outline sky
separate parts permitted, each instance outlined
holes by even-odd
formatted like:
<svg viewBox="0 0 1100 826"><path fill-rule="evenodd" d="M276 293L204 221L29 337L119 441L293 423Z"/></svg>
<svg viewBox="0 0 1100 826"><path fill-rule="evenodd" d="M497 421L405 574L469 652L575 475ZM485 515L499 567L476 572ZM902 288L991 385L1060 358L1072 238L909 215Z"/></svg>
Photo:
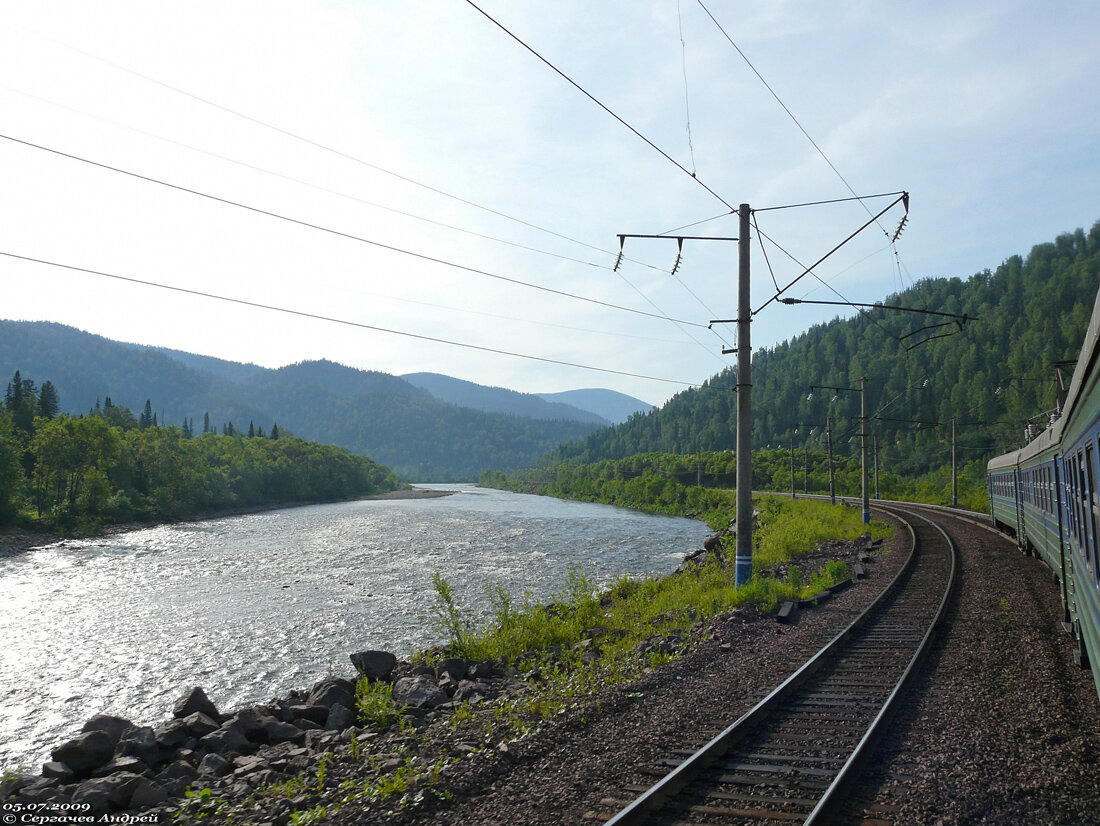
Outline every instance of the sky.
<svg viewBox="0 0 1100 826"><path fill-rule="evenodd" d="M657 404L733 364L734 330L708 322L736 316L737 242L685 240L661 239L626 239L618 270L619 234L736 237L738 204L750 204L761 234L752 230L751 302L755 310L862 225L871 225L784 293L799 298L874 303L924 278L971 275L1100 218L1099 4L1088 2L791 2L504 0L263 1L156 3L129 0L0 2L0 318L56 321L110 338L274 367L315 358L396 374L429 371L530 393L605 386ZM849 309L772 303L753 318L752 349L773 346ZM904 214L894 195L787 209L778 206L910 192L908 222L895 245L890 240Z"/></svg>

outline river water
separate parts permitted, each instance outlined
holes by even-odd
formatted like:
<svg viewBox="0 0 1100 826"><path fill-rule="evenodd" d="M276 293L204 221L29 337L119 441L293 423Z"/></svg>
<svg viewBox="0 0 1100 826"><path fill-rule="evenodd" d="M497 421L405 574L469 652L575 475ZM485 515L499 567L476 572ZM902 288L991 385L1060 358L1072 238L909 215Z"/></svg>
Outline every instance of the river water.
<svg viewBox="0 0 1100 826"><path fill-rule="evenodd" d="M140 724L158 724L170 717L172 704L189 686L201 685L222 710L285 695L330 674L352 676L348 653L373 647L403 655L441 640L427 620L434 597L430 575L438 570L474 612L486 610L485 585L499 582L518 598L528 591L537 602L562 589L570 567L576 567L601 587L622 575L666 574L706 536L703 522L651 516L621 509L469 487L437 485L455 494L441 498L340 503L150 528L98 539L60 543L0 559L0 769L33 769L95 713L116 713Z"/></svg>

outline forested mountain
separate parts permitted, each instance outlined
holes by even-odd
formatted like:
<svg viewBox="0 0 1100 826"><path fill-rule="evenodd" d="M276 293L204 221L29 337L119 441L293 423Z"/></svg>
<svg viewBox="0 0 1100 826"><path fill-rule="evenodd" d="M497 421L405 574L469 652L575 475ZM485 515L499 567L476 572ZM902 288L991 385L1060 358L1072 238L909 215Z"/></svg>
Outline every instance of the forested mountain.
<svg viewBox="0 0 1100 826"><path fill-rule="evenodd" d="M802 335L753 355L753 445L758 448L796 446L823 449L827 417L831 418L837 453L858 452L859 393L820 391L809 398L811 384L858 388L860 377L867 376L867 410L878 417L869 428L878 441L882 465L902 475L914 475L950 462L950 419L957 417L960 462L979 462L1020 444L1027 420L1056 406L1054 363L1077 357L1100 281L1100 221L1087 234L1082 229L1033 248L1026 259L1014 255L992 272L987 270L969 277L928 279L882 301L887 304L965 314L973 319L960 328L952 323L913 334L915 330L944 320L881 309L815 326ZM735 448L735 371L729 368L700 387L680 393L660 409L556 450L543 461L589 462L646 453L684 453ZM782 312L787 308L775 305L769 312Z"/></svg>
<svg viewBox="0 0 1100 826"><path fill-rule="evenodd" d="M245 433L250 423L269 432L276 422L281 430L305 439L338 445L383 463L409 479L423 481L458 481L475 479L485 469L507 470L527 466L552 448L590 433L599 425L574 421L548 421L480 411L448 404L397 377L373 371L362 371L325 361L305 362L274 370L188 354L123 344L55 323L0 321L0 376L10 376L18 369L25 375L48 376L60 395L61 411L75 415L88 412L110 396L114 404L141 411L148 399L161 424L182 424L185 419L196 422L194 430L200 433L207 413L214 431L230 423Z"/></svg>
<svg viewBox="0 0 1100 826"><path fill-rule="evenodd" d="M591 411L612 423L621 423L636 413L645 413L655 409L652 405L629 395L602 388L585 388L575 390L537 394L542 398L548 401L564 403L585 410Z"/></svg>
<svg viewBox="0 0 1100 826"><path fill-rule="evenodd" d="M445 402L484 411L549 420L568 420L586 422L604 426L609 425L613 422L588 410L565 403L549 401L540 394L528 394L497 387L490 387L436 373L422 372L402 375L402 379L414 386L424 389L434 397Z"/></svg>

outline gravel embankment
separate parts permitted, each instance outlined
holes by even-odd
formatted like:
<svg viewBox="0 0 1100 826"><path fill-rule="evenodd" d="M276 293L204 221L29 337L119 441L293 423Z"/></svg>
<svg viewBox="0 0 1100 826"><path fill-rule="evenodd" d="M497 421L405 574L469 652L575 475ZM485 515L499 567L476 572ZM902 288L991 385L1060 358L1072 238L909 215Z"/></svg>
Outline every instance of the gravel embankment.
<svg viewBox="0 0 1100 826"><path fill-rule="evenodd" d="M711 636L688 654L630 684L605 691L598 700L551 723L536 734L508 747L507 754L476 755L449 772L444 784L453 794L452 800L431 800L411 810L384 813L347 808L329 822L340 824L395 824L485 826L509 823L553 826L580 822L606 798L622 798L624 786L641 781L636 771L684 746L686 739L708 730L721 729L770 691L861 612L891 579L907 553L899 537L889 553L880 554L869 567L871 575L817 609L802 612L796 624L785 626L746 610L720 616L702 632ZM831 552L823 554L819 564L839 556L851 562L856 543L836 543Z"/></svg>
<svg viewBox="0 0 1100 826"><path fill-rule="evenodd" d="M945 631L921 676L914 700L908 704L870 764L877 767L874 817L905 824L1100 824L1100 704L1090 672L1074 667L1071 638L1062 631L1059 595L1048 568L1036 559L1021 555L1011 541L980 527L957 523L949 532L961 551L961 582ZM848 815L853 822L868 809L857 805Z"/></svg>

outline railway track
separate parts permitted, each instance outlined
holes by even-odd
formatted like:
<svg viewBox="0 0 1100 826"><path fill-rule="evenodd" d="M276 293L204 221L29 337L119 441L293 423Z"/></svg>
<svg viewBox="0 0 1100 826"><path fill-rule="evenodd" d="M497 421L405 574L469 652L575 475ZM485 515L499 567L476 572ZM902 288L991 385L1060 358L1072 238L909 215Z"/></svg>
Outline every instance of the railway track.
<svg viewBox="0 0 1100 826"><path fill-rule="evenodd" d="M598 818L614 825L691 823L754 824L779 823L821 824L827 821L847 792L926 651L945 608L955 580L957 551L946 533L925 516L906 508L879 508L899 518L912 537L912 551L904 567L876 601L861 616L752 709L722 731L704 733L707 742L642 769L642 774L661 776L653 786L629 786L624 792L638 795L630 804L608 799Z"/></svg>

